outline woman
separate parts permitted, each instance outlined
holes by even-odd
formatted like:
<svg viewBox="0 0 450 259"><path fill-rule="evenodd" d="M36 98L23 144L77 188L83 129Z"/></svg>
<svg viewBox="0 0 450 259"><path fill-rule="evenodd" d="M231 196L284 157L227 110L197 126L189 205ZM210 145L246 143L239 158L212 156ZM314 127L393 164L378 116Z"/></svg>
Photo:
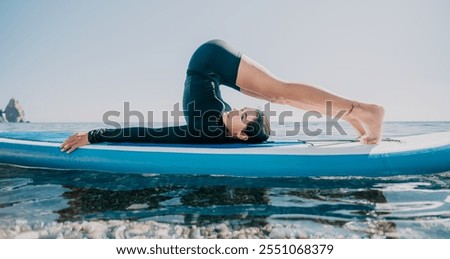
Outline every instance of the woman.
<svg viewBox="0 0 450 259"><path fill-rule="evenodd" d="M358 133L360 142L364 144L376 144L380 142L384 113L384 109L380 106L349 100L309 85L287 82L277 78L256 62L241 53L227 43L221 40L213 40L205 43L196 50L189 63L185 84L183 100L183 108L186 119L188 125L159 128L159 129L139 127L132 128L100 129L75 134L67 139L61 146L61 151L70 153L77 148L91 143L106 142L137 142L160 143L227 143L232 142L261 143L268 139L270 130L268 118L259 110L250 108L244 108L240 110L232 109L221 97L219 86L225 85L250 96L276 103L285 104L305 110L315 110L325 115L327 101L331 101L333 106L332 115L336 115L340 111L345 110L345 114L342 118L351 124Z"/></svg>

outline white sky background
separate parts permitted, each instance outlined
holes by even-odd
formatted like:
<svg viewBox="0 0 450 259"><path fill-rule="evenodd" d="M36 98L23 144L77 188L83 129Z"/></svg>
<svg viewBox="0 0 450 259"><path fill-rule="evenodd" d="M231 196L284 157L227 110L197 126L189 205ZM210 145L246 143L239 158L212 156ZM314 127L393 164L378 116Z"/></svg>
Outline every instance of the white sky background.
<svg viewBox="0 0 450 259"><path fill-rule="evenodd" d="M174 103L181 102L185 71L191 54L202 42L216 38L224 39L283 79L316 85L351 99L385 105L387 120L450 120L450 1L349 1L263 1L259 0L195 1L28 1L0 0L0 108L4 108L11 97L17 98L25 110L27 120L35 122L99 122L107 110L123 111L124 102L130 102L131 109L143 112L154 111L156 120L161 120L163 110L172 110ZM224 97L233 107L260 107L267 103L222 87ZM276 105L278 111L294 108Z"/></svg>

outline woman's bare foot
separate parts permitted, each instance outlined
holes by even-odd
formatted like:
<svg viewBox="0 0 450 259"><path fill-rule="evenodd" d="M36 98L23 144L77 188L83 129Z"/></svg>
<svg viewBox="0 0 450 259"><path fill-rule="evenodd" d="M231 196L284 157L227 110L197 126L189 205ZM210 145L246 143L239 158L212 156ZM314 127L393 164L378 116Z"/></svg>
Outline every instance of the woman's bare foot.
<svg viewBox="0 0 450 259"><path fill-rule="evenodd" d="M382 131L384 115L384 108L378 105L358 103L354 103L346 116L351 120L356 120L362 125L366 132L360 139L360 142L364 144L377 144L381 141L382 135Z"/></svg>

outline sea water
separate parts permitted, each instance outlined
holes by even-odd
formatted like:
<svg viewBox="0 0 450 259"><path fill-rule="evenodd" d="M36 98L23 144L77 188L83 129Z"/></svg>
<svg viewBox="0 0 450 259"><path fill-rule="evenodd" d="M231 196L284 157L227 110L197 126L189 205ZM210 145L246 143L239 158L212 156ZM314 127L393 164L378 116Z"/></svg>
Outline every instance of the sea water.
<svg viewBox="0 0 450 259"><path fill-rule="evenodd" d="M269 178L216 176L212 171L210 176L135 174L114 174L90 171L62 171L24 168L0 165L0 238L450 238L450 172L436 174L383 177L275 177ZM104 126L96 123L35 123L15 124L1 123L0 133L32 131L52 131L62 141L72 133ZM386 122L383 136L393 138L400 136L446 131L450 131L450 122ZM350 135L329 135L307 136L302 131L297 135L288 134L294 130L293 124L273 125L277 134L271 139L351 139L356 136L346 124L345 131ZM325 125L308 125L315 130Z"/></svg>

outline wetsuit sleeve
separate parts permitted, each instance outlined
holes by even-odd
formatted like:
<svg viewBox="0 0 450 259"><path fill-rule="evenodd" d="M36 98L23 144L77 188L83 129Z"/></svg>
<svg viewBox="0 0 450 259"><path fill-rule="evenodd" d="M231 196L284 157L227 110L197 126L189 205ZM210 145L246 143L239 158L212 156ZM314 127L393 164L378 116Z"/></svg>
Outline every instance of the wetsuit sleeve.
<svg viewBox="0 0 450 259"><path fill-rule="evenodd" d="M148 143L196 143L196 139L188 134L186 125L182 126L178 126L158 128L135 127L110 129L96 129L88 132L88 139L90 143L113 142L125 142Z"/></svg>
<svg viewBox="0 0 450 259"><path fill-rule="evenodd" d="M147 143L162 143L185 144L214 143L225 143L230 141L221 134L215 128L213 131L209 130L209 134L205 130L201 130L190 128L186 125L181 126L177 126L158 128L135 127L111 129L96 129L88 132L88 140L90 143L113 142L124 142ZM210 136L205 136L206 133Z"/></svg>

